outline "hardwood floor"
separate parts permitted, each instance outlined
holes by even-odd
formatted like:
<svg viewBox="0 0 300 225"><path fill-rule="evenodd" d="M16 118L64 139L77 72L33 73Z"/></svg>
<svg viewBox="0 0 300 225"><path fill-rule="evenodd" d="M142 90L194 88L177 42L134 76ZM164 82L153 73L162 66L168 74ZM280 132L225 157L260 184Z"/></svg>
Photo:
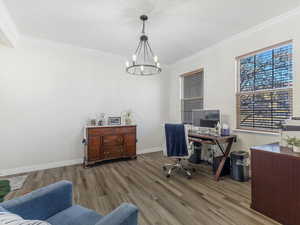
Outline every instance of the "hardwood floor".
<svg viewBox="0 0 300 225"><path fill-rule="evenodd" d="M41 171L30 173L24 187L20 190L8 195L6 199L22 195L40 187L45 186L54 182L64 179L72 181L74 185L74 199L76 204L80 204L96 211L102 214L107 214L123 202L131 202L139 207L140 211L139 216L139 225L264 225L279 224L270 219L249 208L250 202L250 182L242 183L234 181L229 178L223 178L217 183L213 178L212 173L209 167L204 165L197 166L197 171L191 180L186 179L182 174L175 174L170 178L166 178L161 168L163 164L171 160L162 157L161 153L152 153L150 154L140 155L137 160L123 161L105 164L87 169L83 169L81 166L71 166Z"/></svg>

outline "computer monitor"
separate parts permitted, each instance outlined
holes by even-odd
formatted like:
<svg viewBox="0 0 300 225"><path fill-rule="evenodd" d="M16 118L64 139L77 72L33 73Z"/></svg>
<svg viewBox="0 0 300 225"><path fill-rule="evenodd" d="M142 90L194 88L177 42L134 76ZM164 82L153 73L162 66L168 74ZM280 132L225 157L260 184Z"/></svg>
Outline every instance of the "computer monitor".
<svg viewBox="0 0 300 225"><path fill-rule="evenodd" d="M219 121L221 124L221 121L220 110L202 110L198 109L196 110L192 110L193 127L194 126L198 127L211 128L215 128Z"/></svg>

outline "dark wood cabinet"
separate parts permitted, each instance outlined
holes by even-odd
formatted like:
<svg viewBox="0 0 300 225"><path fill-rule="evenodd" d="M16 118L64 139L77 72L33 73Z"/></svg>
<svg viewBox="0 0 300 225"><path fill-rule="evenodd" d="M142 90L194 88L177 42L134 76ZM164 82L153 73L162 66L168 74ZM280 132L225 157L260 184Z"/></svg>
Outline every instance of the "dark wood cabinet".
<svg viewBox="0 0 300 225"><path fill-rule="evenodd" d="M84 164L85 166L93 164L97 162L108 160L124 158L136 158L136 141L137 143L136 134L136 126L131 126L118 126L96 127L86 127L86 139L87 141L85 149Z"/></svg>
<svg viewBox="0 0 300 225"><path fill-rule="evenodd" d="M300 216L299 212L300 204L300 183L299 179L300 171L300 154L292 152L292 150L284 147L280 147L279 144L270 144L251 148L252 187L252 205L250 207L264 214L285 225L295 225L300 224Z"/></svg>

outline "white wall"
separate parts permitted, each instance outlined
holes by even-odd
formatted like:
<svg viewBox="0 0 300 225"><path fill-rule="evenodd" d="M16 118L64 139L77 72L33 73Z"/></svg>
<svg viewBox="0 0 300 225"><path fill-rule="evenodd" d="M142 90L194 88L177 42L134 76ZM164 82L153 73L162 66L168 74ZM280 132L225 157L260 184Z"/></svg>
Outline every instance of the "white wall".
<svg viewBox="0 0 300 225"><path fill-rule="evenodd" d="M127 75L124 71L124 59L118 56L46 41L22 37L17 48L0 47L0 144L0 172L7 172L22 171L22 169L13 170L22 166L24 170L32 168L44 168L38 164L59 165L75 162L83 158L83 149L81 143L83 132L83 127L88 118L102 112L118 115L125 110L130 109L134 112L135 119L138 125L138 151L150 150L161 145L162 140L161 131L161 125L166 117L167 102L164 85L166 78L164 74L148 77L138 77Z"/></svg>
<svg viewBox="0 0 300 225"><path fill-rule="evenodd" d="M225 121L230 124L231 128L235 128L236 114L236 101L235 97L236 91L236 64L235 57L247 53L287 40L293 39L294 55L294 115L300 115L300 79L298 73L300 70L300 53L299 49L300 43L300 31L299 27L300 15L300 9L295 10L266 22L227 40L221 42L190 57L173 64L170 68L170 94L169 121L180 121L180 96L179 75L183 73L195 70L195 69L204 68L204 108L216 108L221 109ZM235 146L236 149L249 149L250 146L269 143L280 139L278 136L262 134L238 132L239 142Z"/></svg>

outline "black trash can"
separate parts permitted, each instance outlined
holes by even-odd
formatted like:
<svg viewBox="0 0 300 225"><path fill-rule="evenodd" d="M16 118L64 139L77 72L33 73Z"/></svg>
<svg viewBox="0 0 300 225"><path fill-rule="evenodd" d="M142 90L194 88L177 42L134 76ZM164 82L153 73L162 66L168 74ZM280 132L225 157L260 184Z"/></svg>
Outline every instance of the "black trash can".
<svg viewBox="0 0 300 225"><path fill-rule="evenodd" d="M194 151L192 155L190 156L189 161L190 162L194 164L199 164L201 163L201 159L202 145L201 143L196 143L195 141L194 146Z"/></svg>
<svg viewBox="0 0 300 225"><path fill-rule="evenodd" d="M238 181L244 182L249 180L249 154L248 152L240 151L235 151L230 154L231 162L231 178Z"/></svg>

